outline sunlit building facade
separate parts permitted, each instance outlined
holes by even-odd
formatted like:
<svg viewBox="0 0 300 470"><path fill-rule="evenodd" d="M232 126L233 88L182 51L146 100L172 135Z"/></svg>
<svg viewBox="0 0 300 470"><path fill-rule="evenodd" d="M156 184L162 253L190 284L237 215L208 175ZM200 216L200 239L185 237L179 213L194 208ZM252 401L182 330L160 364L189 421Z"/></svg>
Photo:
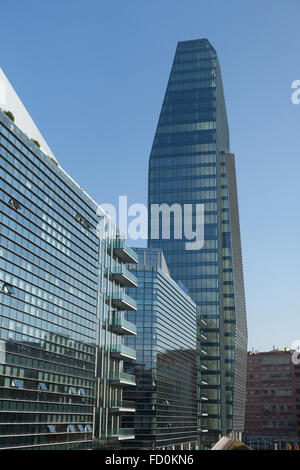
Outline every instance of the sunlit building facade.
<svg viewBox="0 0 300 470"><path fill-rule="evenodd" d="M117 228L111 224L102 210L61 167L53 155L38 147L42 139L10 87L9 100L0 113L0 305L0 449L60 449L117 447L122 439L134 439L133 429L123 429L122 416L123 412L134 413L134 407L123 402L123 385L135 387L135 377L123 372L123 359L135 361L135 350L124 345L124 335L136 335L136 326L124 320L123 310L136 310L136 302L124 293L126 286L137 286L135 277L125 267L125 263L137 263L137 257L121 238ZM27 133L35 128L35 143L21 129L24 122L28 124ZM0 75L1 87L9 86L4 77Z"/></svg>
<svg viewBox="0 0 300 470"><path fill-rule="evenodd" d="M200 308L200 316L204 322L198 335L206 338L206 351L202 359L207 368L201 371L202 391L206 396L205 405L199 403L199 421L198 426L201 440L208 445L213 444L219 437L235 430L240 438L244 425L247 347L247 331L239 220L235 174L235 157L229 151L229 133L220 67L216 52L207 39L178 42L153 144L149 164L148 200L149 210L149 228L148 247L162 249L172 278L183 283L187 288L190 296ZM170 219L171 238L167 239L161 230L156 240L152 235L151 206L164 203L168 205L179 204L184 214L184 204L204 204L204 246L200 249L186 249L186 243L191 240L185 236L184 218L182 216L182 238L176 237L173 230L178 221L175 217Z"/></svg>
<svg viewBox="0 0 300 470"><path fill-rule="evenodd" d="M287 444L299 444L300 439L295 407L297 404L297 391L300 392L296 385L295 366L292 355L294 353L288 347L283 350L276 350L261 352L249 352L248 357L246 399L245 427L244 442L256 449L280 449L284 450Z"/></svg>

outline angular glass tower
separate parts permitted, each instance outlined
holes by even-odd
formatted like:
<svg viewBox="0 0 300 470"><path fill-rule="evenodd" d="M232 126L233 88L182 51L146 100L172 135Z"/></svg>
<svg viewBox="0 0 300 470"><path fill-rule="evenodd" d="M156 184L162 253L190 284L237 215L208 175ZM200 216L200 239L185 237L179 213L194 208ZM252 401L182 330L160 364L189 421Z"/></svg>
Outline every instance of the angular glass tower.
<svg viewBox="0 0 300 470"><path fill-rule="evenodd" d="M240 433L244 430L245 381L247 353L247 330L242 262L234 160L234 155L229 153L229 133L220 67L216 52L207 39L189 41L179 42L177 48L150 156L148 196L149 214L149 247L162 249L172 277L186 286L190 295L200 308L201 318L205 321L198 335L206 338L206 352L201 359L201 379L203 400L199 401L198 428L203 440L213 444L221 434L227 434L233 430ZM186 250L187 238L177 239L173 233L175 218L170 219L171 239L164 239L161 231L158 239L151 239L151 204L180 204L183 211L183 204L204 204L204 246L199 250Z"/></svg>

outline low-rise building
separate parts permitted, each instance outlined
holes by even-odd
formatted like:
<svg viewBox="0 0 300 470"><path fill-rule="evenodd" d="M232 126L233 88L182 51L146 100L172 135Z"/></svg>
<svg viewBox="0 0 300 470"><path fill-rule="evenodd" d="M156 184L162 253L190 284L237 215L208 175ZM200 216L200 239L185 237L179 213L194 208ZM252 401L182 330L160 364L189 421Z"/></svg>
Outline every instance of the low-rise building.
<svg viewBox="0 0 300 470"><path fill-rule="evenodd" d="M275 350L267 352L248 353L247 386L245 428L244 441L254 448L278 448L285 447L287 442L298 442L295 408L295 386L294 365L292 361L292 352L287 348L284 350Z"/></svg>

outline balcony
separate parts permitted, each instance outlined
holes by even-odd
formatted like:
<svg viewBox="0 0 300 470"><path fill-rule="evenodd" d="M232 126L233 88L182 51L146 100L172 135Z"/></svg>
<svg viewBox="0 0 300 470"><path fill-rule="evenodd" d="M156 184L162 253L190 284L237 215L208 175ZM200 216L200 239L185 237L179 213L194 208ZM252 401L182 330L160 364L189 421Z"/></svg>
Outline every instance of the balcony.
<svg viewBox="0 0 300 470"><path fill-rule="evenodd" d="M202 319L200 319L199 322L202 327L207 327L207 323Z"/></svg>
<svg viewBox="0 0 300 470"><path fill-rule="evenodd" d="M136 360L136 351L133 349L124 345L118 345L114 347L113 345L111 348L111 356L114 358L121 360L131 359L132 360Z"/></svg>
<svg viewBox="0 0 300 470"><path fill-rule="evenodd" d="M123 292L116 292L111 294L106 297L107 303L111 298L112 304L113 306L123 310L132 310L136 311L137 309L137 305L135 300L134 299Z"/></svg>
<svg viewBox="0 0 300 470"><path fill-rule="evenodd" d="M208 396L203 393L202 393L198 395L197 398L197 399L202 401L206 401L208 400Z"/></svg>
<svg viewBox="0 0 300 470"><path fill-rule="evenodd" d="M208 384L208 382L200 378L198 378L197 382L200 386L201 385L207 386Z"/></svg>
<svg viewBox="0 0 300 470"><path fill-rule="evenodd" d="M200 336L202 340L207 341L207 336L204 334L206 333L200 330Z"/></svg>
<svg viewBox="0 0 300 470"><path fill-rule="evenodd" d="M199 351L201 356L207 356L208 352L206 348L204 348L201 346L200 345Z"/></svg>
<svg viewBox="0 0 300 470"><path fill-rule="evenodd" d="M116 374L111 374L109 379L110 381L111 382L117 385L128 385L135 386L136 384L136 380L135 375L129 374L124 372L120 372Z"/></svg>
<svg viewBox="0 0 300 470"><path fill-rule="evenodd" d="M109 410L112 413L120 413L124 412L129 413L133 413L136 411L135 404L134 402L128 401L118 401L120 402L115 402L110 405Z"/></svg>
<svg viewBox="0 0 300 470"><path fill-rule="evenodd" d="M112 269L111 275L113 280L117 281L121 284L127 287L137 287L138 285L136 276L123 266L119 266L117 267Z"/></svg>
<svg viewBox="0 0 300 470"><path fill-rule="evenodd" d="M126 263L131 263L138 264L138 257L136 253L129 247L127 245L125 241L126 240L124 240L118 239L114 240L114 255L118 256L120 258Z"/></svg>
<svg viewBox="0 0 300 470"><path fill-rule="evenodd" d="M119 315L114 317L113 317L110 323L109 324L106 320L103 324L104 328L107 325L109 329L113 332L117 334L128 335L136 335L137 333L137 329L135 324L124 319L123 316Z"/></svg>
<svg viewBox="0 0 300 470"><path fill-rule="evenodd" d="M110 430L108 434L108 437L111 439L125 440L128 439L135 439L135 434L134 429L126 428L119 428L119 430Z"/></svg>
<svg viewBox="0 0 300 470"><path fill-rule="evenodd" d="M134 429L126 428L120 428L119 431L119 440L134 439L135 439L135 431Z"/></svg>
<svg viewBox="0 0 300 470"><path fill-rule="evenodd" d="M202 411L198 412L198 416L201 417L208 417L208 411L206 410L200 410Z"/></svg>
<svg viewBox="0 0 300 470"><path fill-rule="evenodd" d="M205 427L198 427L198 432L200 433L204 433L208 432L208 429Z"/></svg>

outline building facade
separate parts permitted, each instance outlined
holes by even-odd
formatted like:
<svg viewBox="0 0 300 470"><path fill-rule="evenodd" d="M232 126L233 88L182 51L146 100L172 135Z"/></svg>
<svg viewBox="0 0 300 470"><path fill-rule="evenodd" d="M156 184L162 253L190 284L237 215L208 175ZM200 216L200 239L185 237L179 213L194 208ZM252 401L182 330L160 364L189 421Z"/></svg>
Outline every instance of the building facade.
<svg viewBox="0 0 300 470"><path fill-rule="evenodd" d="M118 449L121 440L131 440L135 438L134 429L125 427L122 418L125 412L131 414L135 412L134 403L125 400L123 396L124 387L134 388L136 384L135 376L124 371L124 361L135 361L136 353L134 349L126 345L126 338L137 335L136 325L125 319L125 311L137 311L136 301L125 292L128 286L137 288L137 278L125 267L138 262L137 255L115 231L116 227L110 223L109 224L113 232L107 239L104 235L100 236L100 261L102 258L102 271L100 275L99 305L100 311L100 336L97 343L98 360L96 369L97 383L95 414L95 435L94 448L107 448ZM106 222L104 217L100 225L106 232Z"/></svg>
<svg viewBox="0 0 300 470"><path fill-rule="evenodd" d="M207 325L201 330L205 333L207 354L203 358L207 364L203 390L207 395L206 416L200 416L200 427L207 430L203 439L209 444L216 442L219 437L234 430L240 437L244 424L247 347L247 331L245 302L234 155L229 152L229 133L220 67L216 52L207 39L178 42L178 44L150 156L148 189L149 221L148 247L162 249L172 277L176 282L182 281L192 298L200 308L200 315ZM158 236L153 236L152 205L164 203L172 209L178 204L184 214L184 205L190 204L193 209L192 222L196 223L195 204L204 204L204 245L201 249L185 248L191 237L186 235L183 216L174 215L169 224L171 237L167 239L161 229ZM178 237L178 231L182 233L182 238Z"/></svg>
<svg viewBox="0 0 300 470"><path fill-rule="evenodd" d="M0 448L55 449L87 448L119 445L119 440L134 438L133 429L123 429L122 412L135 412L131 405L123 402L123 385L135 385L135 377L123 372L123 360L135 360L135 351L125 346L123 336L136 334L136 326L124 321L123 310L136 310L136 302L124 293L127 285L136 286L136 279L125 267L125 263L138 262L135 253L125 245L116 227L109 223L111 233L106 237L108 219L101 209L60 166L54 156L40 149L38 140L44 141L29 118L16 95L3 78L1 89L8 89L5 113L0 110L0 221L1 227L0 256ZM35 144L23 131L22 125L25 121L27 133L34 129Z"/></svg>
<svg viewBox="0 0 300 470"><path fill-rule="evenodd" d="M252 447L258 449L274 449L275 443L279 449L285 447L287 443L295 443L299 440L295 407L296 402L295 371L292 361L292 352L287 349L282 351L278 350L274 350L269 352L248 353L247 382L246 410L245 423L245 431L244 440Z"/></svg>
<svg viewBox="0 0 300 470"><path fill-rule="evenodd" d="M295 407L296 427L296 433L299 440L300 442L300 353L298 353L294 360L296 361L293 364L294 383L295 387Z"/></svg>
<svg viewBox="0 0 300 470"><path fill-rule="evenodd" d="M128 312L127 319L137 324L137 336L127 337L127 344L136 350L136 363L126 364L127 370L136 376L136 387L125 391L126 398L135 402L136 414L126 417L126 426L135 428L135 441L125 443L126 447L146 449L194 449L197 441L197 371L196 326L197 306L185 292L171 279L161 250L140 248L134 248L139 258L139 265L132 265L131 269L138 281L138 288L129 288L127 293L137 301L137 312Z"/></svg>

